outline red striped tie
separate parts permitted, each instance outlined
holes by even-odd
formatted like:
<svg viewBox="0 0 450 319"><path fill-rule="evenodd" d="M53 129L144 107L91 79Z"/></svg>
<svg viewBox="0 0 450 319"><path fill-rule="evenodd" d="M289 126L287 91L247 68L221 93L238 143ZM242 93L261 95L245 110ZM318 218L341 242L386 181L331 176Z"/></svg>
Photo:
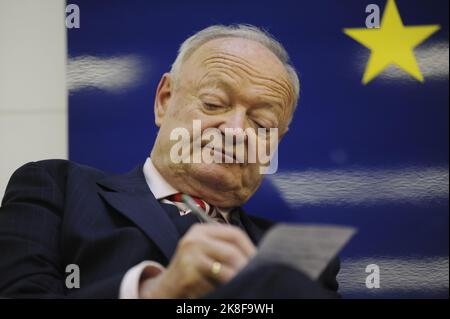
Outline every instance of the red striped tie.
<svg viewBox="0 0 450 319"><path fill-rule="evenodd" d="M211 217L220 223L227 223L227 222L224 218L215 208L199 198L191 195L192 199ZM182 193L178 193L167 197L166 199L171 202L180 209L180 214L184 215L185 214L190 213L190 210L186 210L184 205L185 205L182 199Z"/></svg>

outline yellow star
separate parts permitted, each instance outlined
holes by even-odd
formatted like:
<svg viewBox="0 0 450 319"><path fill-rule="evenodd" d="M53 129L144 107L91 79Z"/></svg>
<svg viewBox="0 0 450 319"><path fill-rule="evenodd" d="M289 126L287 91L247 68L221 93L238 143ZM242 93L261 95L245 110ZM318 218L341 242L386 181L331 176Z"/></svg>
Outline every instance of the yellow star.
<svg viewBox="0 0 450 319"><path fill-rule="evenodd" d="M394 0L388 0L379 29L357 28L344 29L344 33L356 40L371 50L371 54L365 70L362 81L365 85L374 78L390 65L393 64L398 66L419 81L423 82L424 79L416 60L413 49L435 32L440 29L440 25L404 26Z"/></svg>

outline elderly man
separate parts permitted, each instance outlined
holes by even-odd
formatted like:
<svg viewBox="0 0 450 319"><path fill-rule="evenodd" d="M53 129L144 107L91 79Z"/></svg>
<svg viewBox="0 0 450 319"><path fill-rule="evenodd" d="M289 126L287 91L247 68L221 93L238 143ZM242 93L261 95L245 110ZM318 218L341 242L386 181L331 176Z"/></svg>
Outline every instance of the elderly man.
<svg viewBox="0 0 450 319"><path fill-rule="evenodd" d="M143 165L124 175L112 176L100 171L68 161L50 160L26 164L15 172L8 185L0 211L0 295L6 297L170 298L223 297L334 297L337 289L336 276L338 266L332 263L317 281L313 282L300 272L276 262L247 270L247 265L256 251L255 246L272 223L246 214L239 208L257 191L262 179L260 162L241 161L237 163L174 160L172 150L175 143L170 134L180 127L193 134L193 121L200 121L201 133L213 128L224 136L231 130L237 140L240 134L247 148L250 144L246 129L276 129L278 143L288 129L299 96L299 81L284 49L273 37L255 27L240 25L235 26L212 26L197 33L183 43L170 72L163 75L157 88L154 105L155 119L159 132L150 156ZM180 200L181 194L189 194L217 223L198 223L198 219ZM236 152L227 153L224 148L209 148L206 153L218 158L236 158ZM75 288L68 284L67 269L79 269L80 282ZM199 150L189 146L187 154L190 159L207 148L202 140Z"/></svg>

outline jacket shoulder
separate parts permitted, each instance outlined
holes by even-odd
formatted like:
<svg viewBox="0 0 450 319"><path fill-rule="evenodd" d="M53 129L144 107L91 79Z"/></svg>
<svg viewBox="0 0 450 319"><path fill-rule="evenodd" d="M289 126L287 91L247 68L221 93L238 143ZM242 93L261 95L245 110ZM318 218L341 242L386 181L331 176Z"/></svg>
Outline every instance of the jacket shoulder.
<svg viewBox="0 0 450 319"><path fill-rule="evenodd" d="M72 161L60 159L50 159L26 163L18 168L12 175L7 185L3 200L4 201L11 197L11 195L20 191L28 190L36 188L49 187L57 188L64 194L68 183L73 180L94 180L110 175L106 173L94 168L76 163Z"/></svg>
<svg viewBox="0 0 450 319"><path fill-rule="evenodd" d="M96 168L85 165L80 164L73 161L62 159L49 159L47 160L42 160L28 163L22 166L23 167L29 166L33 166L45 169L51 173L55 172L59 172L75 170L84 172L95 175L107 175L107 173Z"/></svg>
<svg viewBox="0 0 450 319"><path fill-rule="evenodd" d="M89 166L83 165L69 160L59 159L50 159L46 160L42 160L27 163L20 167L15 171L13 175L22 173L23 172L31 170L44 170L53 177L64 177L74 172L101 177L102 176L108 175L108 173Z"/></svg>

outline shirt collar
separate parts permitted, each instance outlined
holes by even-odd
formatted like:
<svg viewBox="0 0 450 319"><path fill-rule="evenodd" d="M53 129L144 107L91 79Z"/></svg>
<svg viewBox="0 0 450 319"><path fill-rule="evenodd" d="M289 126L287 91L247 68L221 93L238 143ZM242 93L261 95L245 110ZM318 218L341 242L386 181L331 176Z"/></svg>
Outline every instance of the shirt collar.
<svg viewBox="0 0 450 319"><path fill-rule="evenodd" d="M143 172L147 183L151 191L157 200L159 200L168 196L178 193L178 191L167 182L161 175L153 164L150 157L148 157L143 167Z"/></svg>
<svg viewBox="0 0 450 319"><path fill-rule="evenodd" d="M145 162L143 168L143 172L146 181L151 191L157 200L162 199L174 194L179 193L180 192L170 185L158 171L152 162L150 157L148 157ZM231 210L232 209L219 209L217 206L216 208L228 221L228 216Z"/></svg>

